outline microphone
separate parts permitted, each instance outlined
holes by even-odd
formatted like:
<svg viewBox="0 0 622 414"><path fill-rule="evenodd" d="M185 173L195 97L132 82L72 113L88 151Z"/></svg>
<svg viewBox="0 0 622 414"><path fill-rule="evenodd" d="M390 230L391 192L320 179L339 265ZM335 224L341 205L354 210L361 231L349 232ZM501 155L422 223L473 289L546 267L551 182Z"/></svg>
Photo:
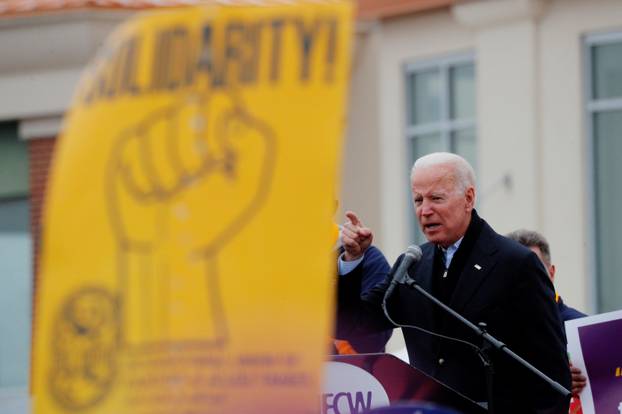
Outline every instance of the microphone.
<svg viewBox="0 0 622 414"><path fill-rule="evenodd" d="M423 255L420 247L416 245L409 246L404 254L403 258L395 272L394 272L392 280L384 295L383 303L383 307L385 307L387 298L391 295L397 284L404 284L409 279L408 270L414 263L419 261Z"/></svg>

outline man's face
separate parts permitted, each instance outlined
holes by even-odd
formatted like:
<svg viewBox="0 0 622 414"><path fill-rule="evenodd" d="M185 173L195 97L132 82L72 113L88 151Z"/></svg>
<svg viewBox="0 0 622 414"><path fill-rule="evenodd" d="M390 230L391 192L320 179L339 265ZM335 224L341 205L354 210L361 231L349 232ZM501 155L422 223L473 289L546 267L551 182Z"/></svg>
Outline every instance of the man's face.
<svg viewBox="0 0 622 414"><path fill-rule="evenodd" d="M411 184L415 212L421 228L428 241L446 247L454 243L464 235L469 225L475 198L475 190L472 186L463 191L458 190L453 175L453 166L446 164L417 168Z"/></svg>

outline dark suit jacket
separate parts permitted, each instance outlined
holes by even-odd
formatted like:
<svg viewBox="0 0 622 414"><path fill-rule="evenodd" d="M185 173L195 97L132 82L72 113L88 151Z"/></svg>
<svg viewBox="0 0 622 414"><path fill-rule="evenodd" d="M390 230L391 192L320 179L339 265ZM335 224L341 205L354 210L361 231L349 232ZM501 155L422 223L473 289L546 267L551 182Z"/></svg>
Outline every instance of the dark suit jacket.
<svg viewBox="0 0 622 414"><path fill-rule="evenodd" d="M454 259L461 253L462 263L453 294L448 302L449 306L475 324L482 322L486 323L488 332L504 343L513 351L550 377L569 389L571 384L564 332L554 299L553 287L539 259L528 249L498 234L474 211L471 224ZM475 401L486 401L486 383L483 365L477 353L467 345L436 337L412 328L402 328L411 364ZM495 412L500 413L568 413L568 400L503 354L493 354ZM398 325L412 325L476 344L482 341L449 315L445 315L421 294L405 286L399 286L388 301L388 312ZM367 303L358 302L351 293L356 291L360 278L356 270L339 278L338 298L340 313L355 321L359 330L371 330L385 328L390 324L378 308L393 274L369 294ZM409 275L428 291L432 292L435 246L427 242L422 247L423 255L420 261L410 268ZM401 256L392 269L395 270L401 260Z"/></svg>

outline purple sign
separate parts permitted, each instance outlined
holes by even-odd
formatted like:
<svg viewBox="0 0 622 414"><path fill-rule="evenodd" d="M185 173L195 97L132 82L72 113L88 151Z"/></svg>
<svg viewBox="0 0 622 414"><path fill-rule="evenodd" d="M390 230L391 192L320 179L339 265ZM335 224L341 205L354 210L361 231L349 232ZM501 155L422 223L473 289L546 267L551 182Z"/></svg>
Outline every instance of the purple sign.
<svg viewBox="0 0 622 414"><path fill-rule="evenodd" d="M590 325L578 327L579 337L585 365L590 382L595 412L600 413L622 413L622 375L621 371L622 361L622 318Z"/></svg>
<svg viewBox="0 0 622 414"><path fill-rule="evenodd" d="M587 377L587 385L580 395L583 414L622 414L622 310L566 321L566 332L568 340L568 350L572 364L579 368Z"/></svg>

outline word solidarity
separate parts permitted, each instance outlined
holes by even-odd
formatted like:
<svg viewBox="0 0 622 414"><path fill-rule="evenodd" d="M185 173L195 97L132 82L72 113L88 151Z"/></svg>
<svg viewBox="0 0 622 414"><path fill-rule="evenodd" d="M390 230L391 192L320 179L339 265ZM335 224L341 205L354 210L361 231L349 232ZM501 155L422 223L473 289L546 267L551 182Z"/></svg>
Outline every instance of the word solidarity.
<svg viewBox="0 0 622 414"><path fill-rule="evenodd" d="M315 81L330 83L334 82L338 47L338 21L333 17L318 17L310 19L283 16L267 20L249 21L229 21L224 24L207 23L194 28L180 25L165 27L145 35L133 34L112 49L105 47L89 70L89 80L79 92L81 102L86 105L102 100L195 87L215 89L239 86L254 86L292 81L303 83ZM293 45L298 52L286 58L282 52L286 45Z"/></svg>

